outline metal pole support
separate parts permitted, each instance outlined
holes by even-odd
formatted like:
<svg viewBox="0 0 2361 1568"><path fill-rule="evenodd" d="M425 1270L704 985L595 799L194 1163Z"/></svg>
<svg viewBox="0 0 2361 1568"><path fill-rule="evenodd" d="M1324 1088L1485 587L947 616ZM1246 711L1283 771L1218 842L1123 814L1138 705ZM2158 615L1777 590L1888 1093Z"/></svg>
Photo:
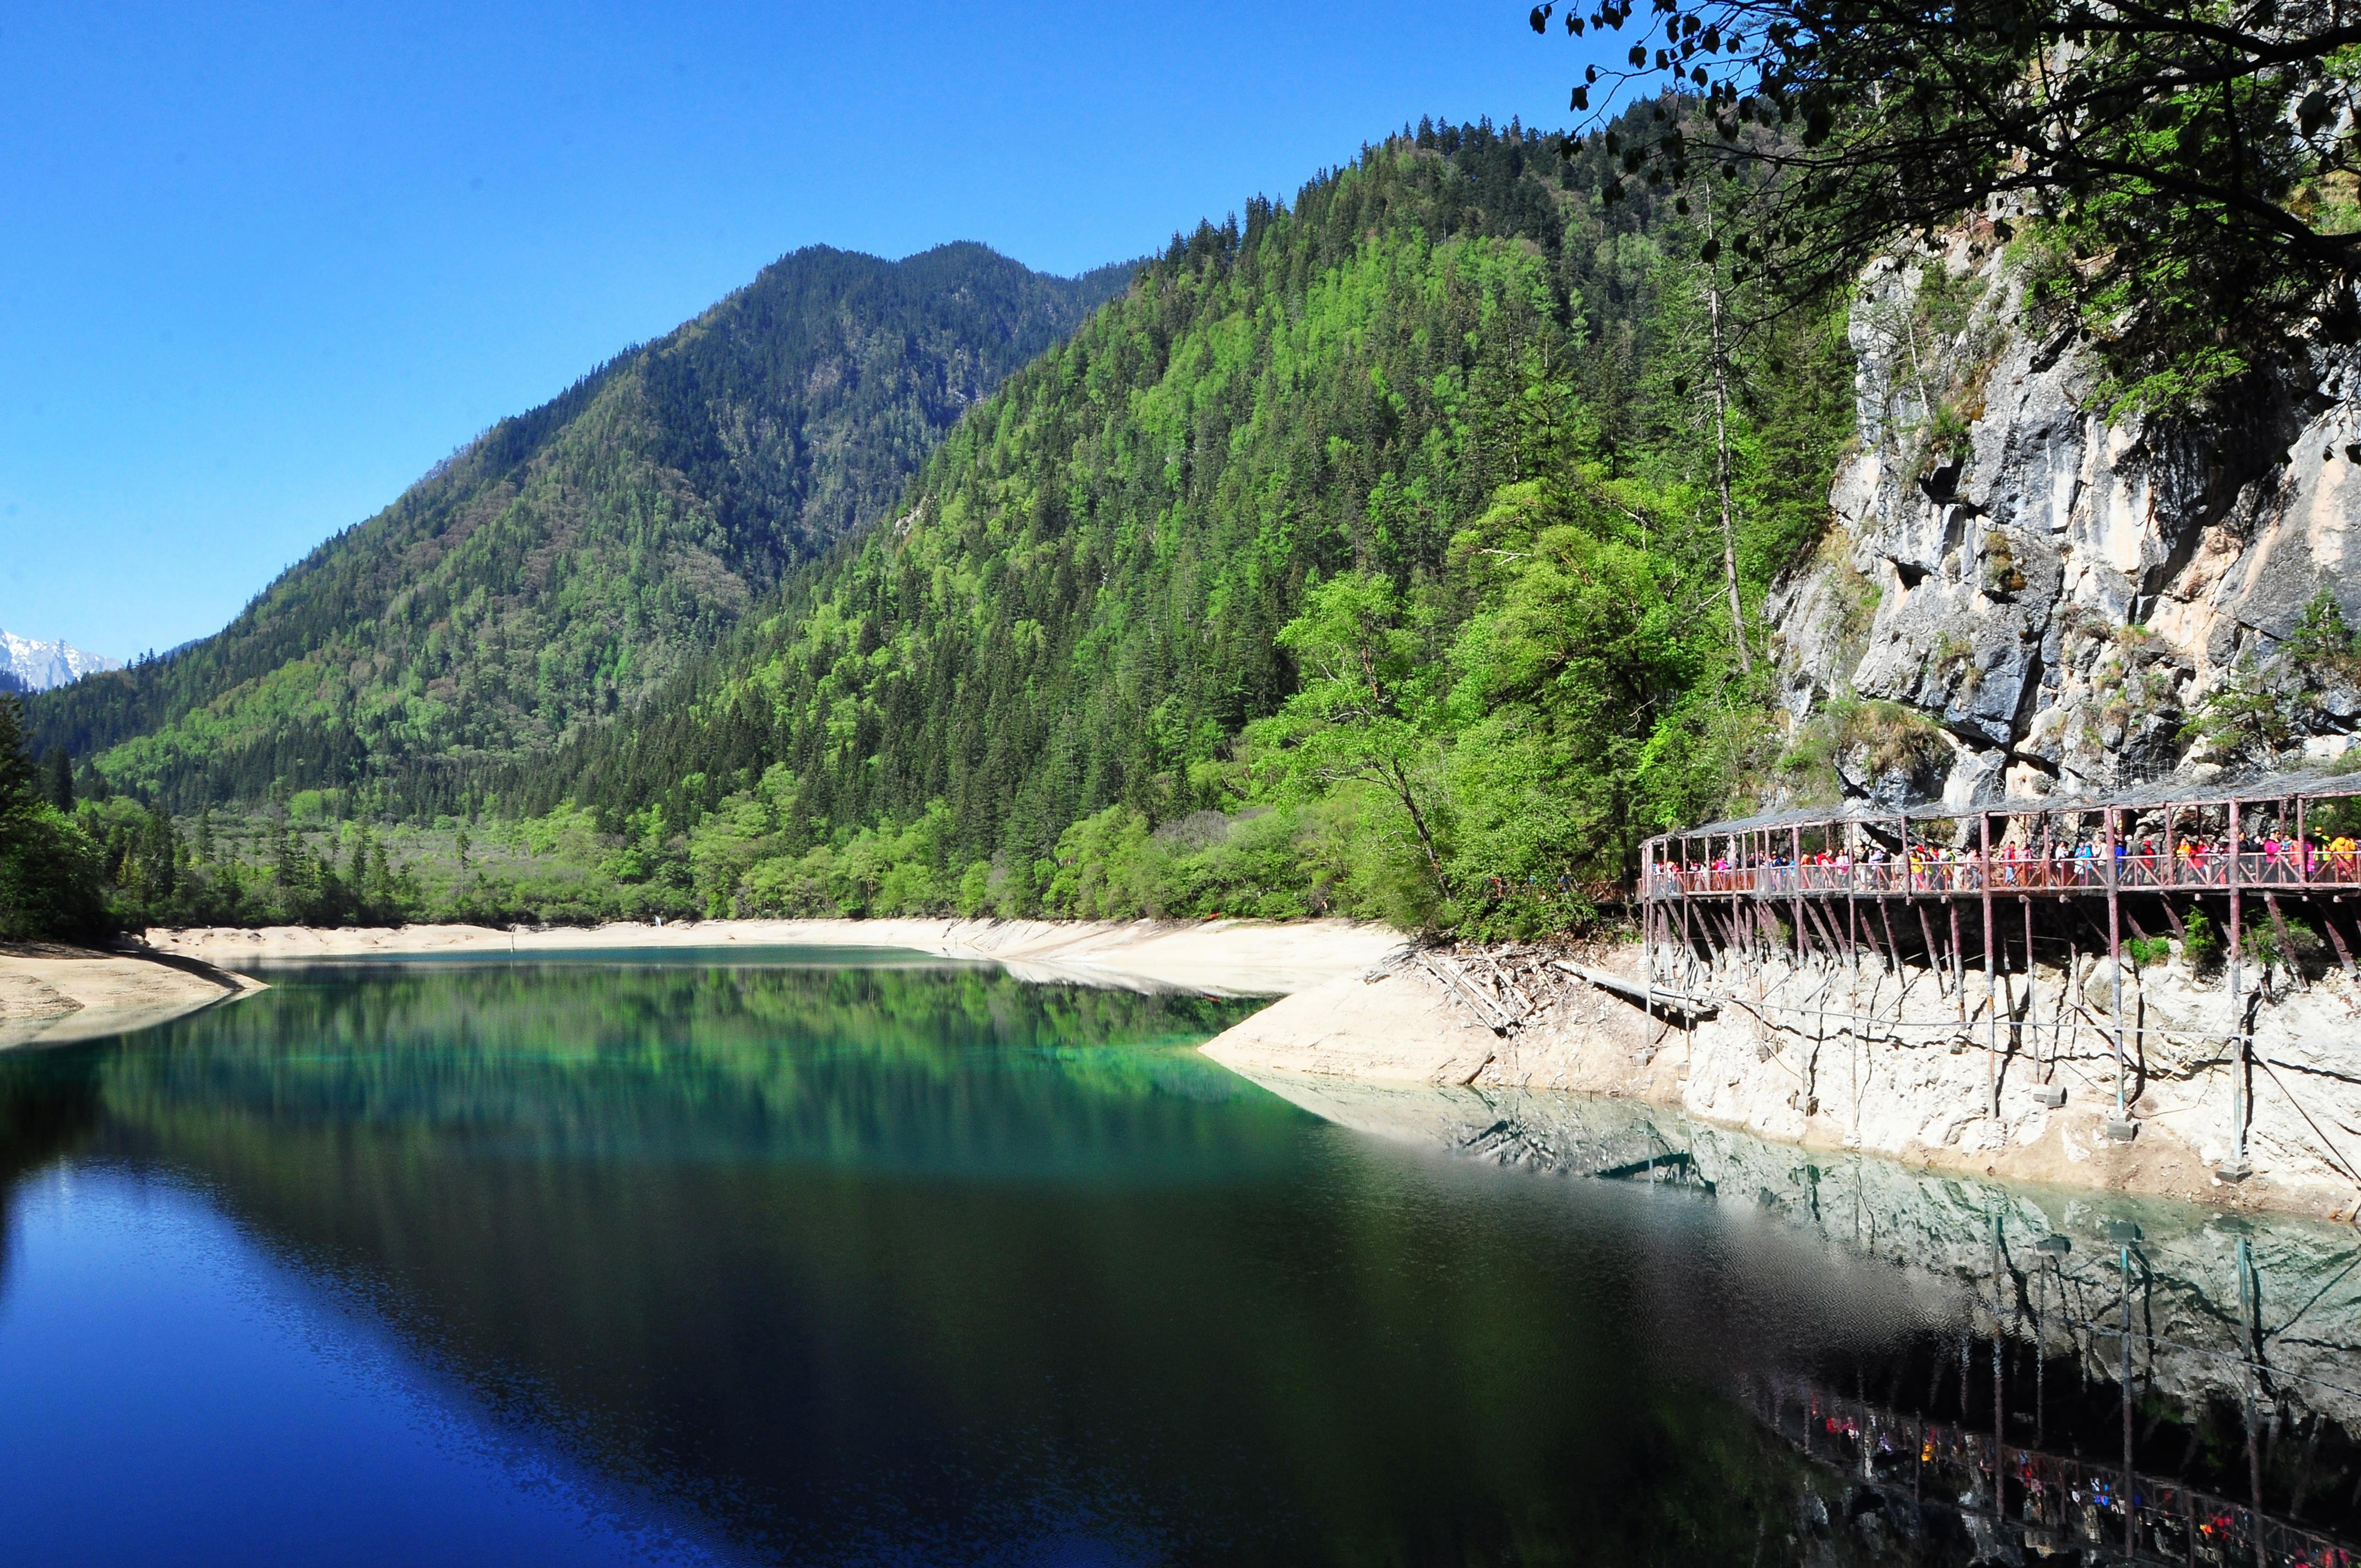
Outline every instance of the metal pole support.
<svg viewBox="0 0 2361 1568"><path fill-rule="evenodd" d="M2106 895L2108 906L2108 934L2113 988L2112 1013L2115 1100L2115 1116L2105 1124L2104 1132L2111 1140L2128 1141L2136 1136L2136 1124L2130 1120L2125 1092L2126 1069L2125 1040L2121 929L2118 808L2111 805L2104 810Z"/></svg>
<svg viewBox="0 0 2361 1568"><path fill-rule="evenodd" d="M2228 806L2229 993L2236 1048L2233 1087L2234 1146L2232 1156L2218 1168L2218 1174L2225 1180L2241 1180L2253 1173L2246 1144L2249 1119L2250 1042L2246 1028L2243 992L2242 893L2242 865L2239 803L2234 799Z"/></svg>
<svg viewBox="0 0 2361 1568"><path fill-rule="evenodd" d="M1981 884L1985 975L1987 985L1988 1025L1986 1062L1987 1077L1986 1107L1997 1127L2001 1122L1997 1074L2001 1004L1997 983L1996 931L1993 905L1990 813L1980 814L1979 881Z"/></svg>

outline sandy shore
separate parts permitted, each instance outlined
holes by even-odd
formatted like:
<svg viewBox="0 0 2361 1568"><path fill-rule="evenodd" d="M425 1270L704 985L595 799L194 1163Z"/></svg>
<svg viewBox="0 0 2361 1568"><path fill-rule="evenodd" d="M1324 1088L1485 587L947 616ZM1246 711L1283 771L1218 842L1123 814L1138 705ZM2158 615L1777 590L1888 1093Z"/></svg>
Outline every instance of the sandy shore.
<svg viewBox="0 0 2361 1568"><path fill-rule="evenodd" d="M225 967L312 959L480 953L560 953L642 949L775 947L897 948L954 959L996 960L1027 976L1241 995L1287 994L1360 972L1404 946L1404 936L1387 927L1343 921L1071 922L924 919L730 920L512 931L465 926L327 929L304 927L155 929L146 935L151 947Z"/></svg>
<svg viewBox="0 0 2361 1568"><path fill-rule="evenodd" d="M264 988L260 981L185 956L105 952L51 944L0 945L0 1047L64 1043L133 1031Z"/></svg>

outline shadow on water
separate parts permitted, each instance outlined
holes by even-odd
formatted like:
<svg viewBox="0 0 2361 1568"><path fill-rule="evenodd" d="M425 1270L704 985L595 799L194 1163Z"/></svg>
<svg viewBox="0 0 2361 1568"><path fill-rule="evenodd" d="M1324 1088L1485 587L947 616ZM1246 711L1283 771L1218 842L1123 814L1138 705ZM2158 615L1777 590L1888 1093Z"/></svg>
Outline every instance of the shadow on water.
<svg viewBox="0 0 2361 1568"><path fill-rule="evenodd" d="M1515 1091L1402 1089L1273 1075L1264 1086L1341 1126L1545 1175L1638 1183L1673 1199L1691 1197L1763 1226L1821 1238L1955 1302L1949 1323L1865 1358L1850 1350L1753 1367L1736 1383L1763 1422L1817 1464L1850 1476L1849 1514L1870 1540L1951 1545L1975 1558L2298 1564L2347 1563L2361 1508L2361 1238L2351 1227L2246 1217L2163 1201L2008 1185L1924 1171L1872 1157L1782 1146L1635 1103Z"/></svg>
<svg viewBox="0 0 2361 1568"><path fill-rule="evenodd" d="M0 1060L0 1172L106 1168L164 1176L203 1196L275 1256L379 1324L494 1421L560 1446L618 1488L694 1514L749 1559L849 1562L1939 1563L2107 1552L2120 1537L2122 1387L2130 1387L2136 1494L2230 1500L2196 1561L2224 1562L2251 1471L2272 1519L2334 1530L2352 1522L2356 1295L2351 1234L2304 1226L2256 1229L1817 1157L1580 1101L1240 1080L1189 1049L1253 1004L1020 982L986 968L773 966L665 962L355 966L281 970L271 992L135 1038ZM1989 1515L1996 1408L2005 1522ZM2140 1549L2181 1551L2160 1514ZM1546 1180L1634 1166L1639 1180Z"/></svg>
<svg viewBox="0 0 2361 1568"><path fill-rule="evenodd" d="M85 1147L96 1134L102 1121L101 1051L80 1050L26 1057L0 1069L0 1206L19 1182ZM5 1299L12 1259L11 1228L0 1225L0 1299Z"/></svg>

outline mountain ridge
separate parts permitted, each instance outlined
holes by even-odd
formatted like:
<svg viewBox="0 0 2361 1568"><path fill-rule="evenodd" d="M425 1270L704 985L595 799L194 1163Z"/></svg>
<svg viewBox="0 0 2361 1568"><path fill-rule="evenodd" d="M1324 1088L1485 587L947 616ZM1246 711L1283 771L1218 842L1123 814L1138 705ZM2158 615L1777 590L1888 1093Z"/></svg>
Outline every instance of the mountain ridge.
<svg viewBox="0 0 2361 1568"><path fill-rule="evenodd" d="M731 451L746 422L660 416L668 407L752 415L763 404L702 320L473 445L406 499L400 551L329 553L382 569L367 629L264 672L225 700L111 752L80 806L123 908L151 924L582 921L619 915L1345 916L1524 935L1588 920L1646 831L1716 805L1775 764L1770 730L1761 609L1774 579L1826 530L1829 471L1850 430L1851 360L1840 314L1784 316L1726 360L1709 358L1708 239L1676 194L1618 181L1608 151L1510 124L1408 127L1280 201L1180 234L1114 299L967 411L862 523L800 554L766 590L737 567L767 543L807 547L765 466ZM557 580L562 620L484 589L605 549L602 569ZM357 595L266 600L254 620L345 627ZM587 639L621 615L663 623L636 643ZM732 506L778 523L750 541L718 521ZM536 707L553 675L599 708ZM862 429L890 433L924 411L905 399ZM216 819L200 808L232 795L262 806ZM391 763L363 743L389 732L409 750ZM240 652L200 648L166 672Z"/></svg>
<svg viewBox="0 0 2361 1568"><path fill-rule="evenodd" d="M693 650L711 645L789 566L883 510L961 412L1077 323L1128 275L1122 264L1064 280L1036 272L974 242L954 242L893 261L827 247L804 247L664 337L623 350L540 407L499 422L370 518L336 532L266 588L226 629L181 652L30 706L34 742L102 759L109 778L188 809L315 788L358 788L389 809L434 809L456 802L468 764L554 741L639 699Z"/></svg>
<svg viewBox="0 0 2361 1568"><path fill-rule="evenodd" d="M892 527L845 539L767 615L642 711L535 760L505 785L501 809L531 816L585 806L635 847L613 863L649 907L752 912L1354 913L1422 924L1471 886L1537 888L1509 923L1562 921L1671 800L1718 798L1753 742L1727 714L1753 709L1730 673L1723 538L1710 524L1713 418L1701 369L1700 234L1668 196L1607 197L1607 157L1510 124L1407 130L1279 203L1177 238L1126 293L964 420L913 482ZM1827 519L1826 475L1842 439L1843 343L1828 322L1795 319L1752 354L1795 360L1798 377L1740 389L1730 406L1738 591L1755 600ZM1594 602L1559 602L1588 582L1614 585Z"/></svg>
<svg viewBox="0 0 2361 1568"><path fill-rule="evenodd" d="M60 639L39 640L0 630L0 690L29 694L65 685L88 674L122 669L122 661L80 650Z"/></svg>

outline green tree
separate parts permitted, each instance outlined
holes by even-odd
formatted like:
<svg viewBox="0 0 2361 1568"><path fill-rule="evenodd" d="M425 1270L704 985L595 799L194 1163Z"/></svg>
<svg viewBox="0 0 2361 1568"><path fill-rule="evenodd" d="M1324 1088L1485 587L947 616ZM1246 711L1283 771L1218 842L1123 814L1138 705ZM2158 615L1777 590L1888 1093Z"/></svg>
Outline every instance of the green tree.
<svg viewBox="0 0 2361 1568"><path fill-rule="evenodd" d="M1561 521L1539 529L1493 608L1470 620L1453 648L1453 707L1457 733L1447 771L1458 840L1455 863L1464 887L1482 882L1505 909L1492 921L1526 931L1566 923L1583 905L1583 886L1589 880L1623 878L1637 842L1670 815L1651 795L1644 764L1650 744L1700 683L1719 673L1730 655L1728 641L1686 614L1675 593L1679 572L1631 544ZM1700 571L1697 587L1710 587L1712 576Z"/></svg>
<svg viewBox="0 0 2361 1568"><path fill-rule="evenodd" d="M51 747L44 756L42 765L42 793L49 803L60 813L71 815L75 802L72 770L70 757L61 747Z"/></svg>
<svg viewBox="0 0 2361 1568"><path fill-rule="evenodd" d="M1369 784L1400 814L1426 863L1439 906L1454 896L1443 836L1450 830L1442 781L1441 695L1429 644L1411 625L1404 598L1390 581L1363 570L1340 574L1310 592L1303 613L1278 633L1277 643L1296 658L1300 685L1276 714L1248 729L1263 788L1280 798L1305 798L1349 782Z"/></svg>
<svg viewBox="0 0 2361 1568"><path fill-rule="evenodd" d="M1817 303L1849 288L1860 266L1903 234L1930 232L1964 215L2033 216L2073 258L2049 280L2117 349L2129 396L2202 392L2277 347L2277 331L2323 294L2341 300L2361 258L2353 122L2361 71L2361 21L2335 0L2178 0L2106 7L2073 0L1708 0L1686 5L1609 1L1563 12L1570 34L1604 27L1632 38L1626 64L1587 71L1574 97L1631 186L1664 189L1719 178L1746 212L1735 247L1742 271L1775 302ZM1603 118L1636 94L1652 111L1637 135ZM1558 6L1543 3L1530 18L1543 31Z"/></svg>
<svg viewBox="0 0 2361 1568"><path fill-rule="evenodd" d="M20 707L13 696L0 696L0 938L87 939L104 935L108 927L101 889L101 858L85 833L42 795L40 773L25 750Z"/></svg>

